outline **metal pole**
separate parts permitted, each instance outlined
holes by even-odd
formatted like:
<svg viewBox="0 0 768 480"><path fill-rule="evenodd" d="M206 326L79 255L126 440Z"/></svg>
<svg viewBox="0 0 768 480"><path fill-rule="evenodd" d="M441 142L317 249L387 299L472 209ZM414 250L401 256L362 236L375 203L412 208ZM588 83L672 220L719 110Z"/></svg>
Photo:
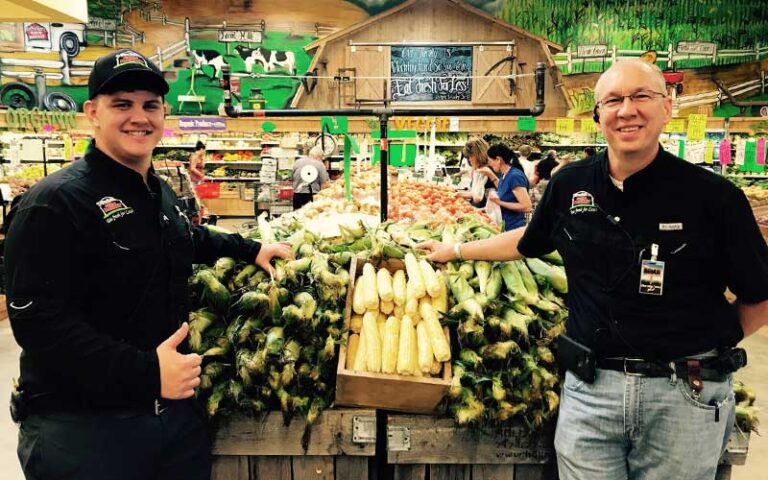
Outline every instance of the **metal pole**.
<svg viewBox="0 0 768 480"><path fill-rule="evenodd" d="M380 180L381 184L380 195L380 216L381 222L386 222L388 215L388 138L387 134L388 126L388 114L382 113L379 118L380 136Z"/></svg>

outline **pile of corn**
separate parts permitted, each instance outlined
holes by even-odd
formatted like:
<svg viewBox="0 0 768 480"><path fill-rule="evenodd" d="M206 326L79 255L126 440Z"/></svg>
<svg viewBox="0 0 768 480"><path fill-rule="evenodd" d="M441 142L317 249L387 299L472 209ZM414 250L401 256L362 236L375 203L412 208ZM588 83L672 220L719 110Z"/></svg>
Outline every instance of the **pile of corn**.
<svg viewBox="0 0 768 480"><path fill-rule="evenodd" d="M380 268L377 273L373 264L365 263L353 293L353 315L350 321L351 334L348 342L347 369L358 371L378 372L411 376L440 375L444 363L451 360L450 345L445 336L438 316L448 311L448 293L445 279L425 260L417 260L411 252L404 255L405 271L401 269L391 272L386 268Z"/></svg>
<svg viewBox="0 0 768 480"><path fill-rule="evenodd" d="M736 424L742 431L747 432L753 431L758 434L758 428L759 423L757 414L759 409L754 406L756 395L754 389L746 385L741 381L734 381L734 391L736 403L735 409L736 419Z"/></svg>
<svg viewBox="0 0 768 480"><path fill-rule="evenodd" d="M555 415L559 404L559 379L553 350L556 338L564 331L564 320L567 316L563 297L567 292L567 283L564 272L559 265L553 265L540 259L528 259L521 261L492 263L483 261L448 264L448 282L456 304L447 314L448 321L456 324L459 354L453 365L453 380L449 390L450 410L458 424L491 427L521 419L532 429L538 428ZM547 256L550 262L561 263L558 254Z"/></svg>
<svg viewBox="0 0 768 480"><path fill-rule="evenodd" d="M307 419L307 440L309 428L322 410L331 404L334 399L338 348L341 338L342 319L349 276L347 268L351 259L351 254L329 255L318 250L320 239L305 231L298 231L286 240L292 244L297 259L290 261L277 260L274 279L254 266L236 262L230 258L220 258L212 268L200 267L190 281L194 309L190 315L190 348L204 357L200 386L196 394L212 418L237 411L252 413L281 410L286 425L297 415ZM259 237L275 240L274 235L267 224L261 224Z"/></svg>

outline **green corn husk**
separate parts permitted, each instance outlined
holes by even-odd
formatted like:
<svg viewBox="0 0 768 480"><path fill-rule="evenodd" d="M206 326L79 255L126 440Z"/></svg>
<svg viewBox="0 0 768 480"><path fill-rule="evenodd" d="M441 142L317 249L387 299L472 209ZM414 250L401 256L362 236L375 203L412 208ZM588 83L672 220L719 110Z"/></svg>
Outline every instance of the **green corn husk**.
<svg viewBox="0 0 768 480"><path fill-rule="evenodd" d="M464 364L456 361L453 365L453 375L449 389L449 396L454 399L460 397L462 388L461 381L463 376L465 372Z"/></svg>
<svg viewBox="0 0 768 480"><path fill-rule="evenodd" d="M203 300L211 307L214 312L222 314L227 312L231 300L231 296L229 291L216 277L213 271L209 269L202 269L196 276L196 280L203 284Z"/></svg>
<svg viewBox="0 0 768 480"><path fill-rule="evenodd" d="M501 291L502 285L502 276L498 267L492 268L486 288L485 294L489 300L493 300L499 297Z"/></svg>
<svg viewBox="0 0 768 480"><path fill-rule="evenodd" d="M519 270L514 262L504 262L501 267L501 273L506 287L509 292L514 298L523 300L527 304L534 304L537 300L538 296L528 290L524 282Z"/></svg>
<svg viewBox="0 0 768 480"><path fill-rule="evenodd" d="M554 356L552 352L548 347L544 346L537 346L536 349L537 355L542 362L549 364L554 364L555 360Z"/></svg>
<svg viewBox="0 0 768 480"><path fill-rule="evenodd" d="M234 278L233 282L234 288L239 289L245 287L248 283L251 277L258 271L258 267L253 264L248 264L241 269Z"/></svg>
<svg viewBox="0 0 768 480"><path fill-rule="evenodd" d="M224 371L225 367L222 363L216 362L211 362L206 365L203 369L200 378L201 379L199 387L200 390L210 390L213 386L213 381L217 379Z"/></svg>
<svg viewBox="0 0 768 480"><path fill-rule="evenodd" d="M506 391L503 384L500 373L493 377L491 391L492 389L492 397L498 402L505 400L506 396Z"/></svg>
<svg viewBox="0 0 768 480"><path fill-rule="evenodd" d="M234 272L235 267L236 263L234 259L230 257L220 257L215 263L213 267L214 274L215 274L217 279L222 283L226 283Z"/></svg>
<svg viewBox="0 0 768 480"><path fill-rule="evenodd" d="M227 394L229 387L228 382L222 382L214 386L211 394L206 403L206 409L210 417L215 416L219 409L222 401L224 400Z"/></svg>
<svg viewBox="0 0 768 480"><path fill-rule="evenodd" d="M491 272L491 266L490 262L484 261L476 261L474 265L475 271L478 279L479 289L480 293L486 294L487 286Z"/></svg>
<svg viewBox="0 0 768 480"><path fill-rule="evenodd" d="M253 333L263 328L264 324L264 319L257 317L249 317L244 321L242 325L237 331L236 339L237 339L235 343L238 345L242 345L246 343L249 339Z"/></svg>
<svg viewBox="0 0 768 480"><path fill-rule="evenodd" d="M459 359L460 363L469 366L476 370L482 363L482 357L478 353L473 350L465 348L460 351ZM462 372L464 369L462 366Z"/></svg>
<svg viewBox="0 0 768 480"><path fill-rule="evenodd" d="M469 284L466 279L465 279L459 275L452 274L448 276L448 285L451 291L453 298L456 303L460 303L467 299L474 297L475 292Z"/></svg>
<svg viewBox="0 0 768 480"><path fill-rule="evenodd" d="M475 272L473 262L469 261L465 261L459 266L458 273L460 277L467 281L474 277L475 277Z"/></svg>
<svg viewBox="0 0 768 480"><path fill-rule="evenodd" d="M239 313L247 315L261 315L269 307L269 297L263 293L254 291L247 291L241 295L239 299L231 306L232 310Z"/></svg>
<svg viewBox="0 0 768 480"><path fill-rule="evenodd" d="M269 355L278 355L282 352L284 345L285 340L284 333L284 329L278 325L274 327L270 328L267 334L265 346Z"/></svg>
<svg viewBox="0 0 768 480"><path fill-rule="evenodd" d="M568 293L567 279L564 273L557 269L550 266L541 260L534 258L526 258L525 261L533 274L543 276L552 287L558 292L562 294Z"/></svg>
<svg viewBox="0 0 768 480"><path fill-rule="evenodd" d="M483 359L500 360L506 360L509 356L511 352L519 352L520 349L516 342L509 340L508 341L498 342L483 346L479 352Z"/></svg>
<svg viewBox="0 0 768 480"><path fill-rule="evenodd" d="M205 351L201 356L206 357L225 356L231 352L232 345L229 339L225 336L220 336L215 339L214 346Z"/></svg>

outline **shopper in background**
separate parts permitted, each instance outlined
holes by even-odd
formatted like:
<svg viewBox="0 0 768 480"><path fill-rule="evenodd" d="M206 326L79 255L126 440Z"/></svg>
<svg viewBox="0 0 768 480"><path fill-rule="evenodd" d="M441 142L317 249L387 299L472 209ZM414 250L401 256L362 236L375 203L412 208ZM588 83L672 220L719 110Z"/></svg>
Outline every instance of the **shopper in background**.
<svg viewBox="0 0 768 480"><path fill-rule="evenodd" d="M575 160L575 156L574 155L569 153L560 158L559 164L552 170L550 176L552 176L562 168Z"/></svg>
<svg viewBox="0 0 768 480"><path fill-rule="evenodd" d="M555 439L560 479L661 479L692 480L714 479L718 462L734 422L734 402L731 373L746 363L742 350L733 348L743 337L768 324L768 251L744 193L725 179L674 156L660 148L659 137L672 114L672 100L666 94L664 77L656 66L637 60L618 61L601 76L595 88L595 117L607 141L607 149L588 160L564 167L552 180L529 225L487 240L451 245L431 241L421 246L432 251L430 260L444 262L459 259L508 260L540 256L556 249L561 253L569 277L567 336L560 337L558 357L566 369ZM739 298L731 305L723 295L727 287Z"/></svg>
<svg viewBox="0 0 768 480"><path fill-rule="evenodd" d="M307 203L311 202L314 194L318 193L321 189L326 187L329 180L329 176L325 164L323 163L324 153L320 146L316 145L311 148L307 157L302 157L294 163L293 170L293 209L297 210ZM313 166L317 171L317 178L313 182L308 183L302 179L301 175L302 169L307 166Z"/></svg>
<svg viewBox="0 0 768 480"><path fill-rule="evenodd" d="M525 222L525 214L531 210L531 200L528 193L528 181L525 175L523 168L514 152L503 144L497 144L490 147L488 151L489 164L493 170L502 176L497 191L490 194L488 201L496 204L501 208L504 230L508 231L523 226Z"/></svg>
<svg viewBox="0 0 768 480"><path fill-rule="evenodd" d="M203 182L205 178L204 165L206 150L205 144L201 141L197 141L194 152L189 157L189 168L188 170L192 184L197 185Z"/></svg>
<svg viewBox="0 0 768 480"><path fill-rule="evenodd" d="M189 292L187 286L193 263L211 263L221 256L231 256L269 270L272 257L291 258L290 248L282 244L260 244L235 235L216 234L202 226L192 226L180 208L172 189L157 177L151 163L151 153L163 134L164 120L163 96L170 91L161 71L144 56L132 50L118 50L96 60L89 79L89 98L83 108L94 129L94 140L86 156L68 168L53 173L30 189L13 211L5 246L8 312L15 338L22 348L19 385L12 398L12 416L20 425L18 456L27 479L209 479L211 464L206 415L193 396L200 382L201 356L187 352Z"/></svg>
<svg viewBox="0 0 768 480"><path fill-rule="evenodd" d="M585 160L590 159L591 157L595 155L596 151L593 147L589 146L583 149L582 154L582 159Z"/></svg>
<svg viewBox="0 0 768 480"><path fill-rule="evenodd" d="M472 167L472 178L469 191L456 193L459 197L468 199L473 207L480 208L486 207L488 189L495 188L498 184L498 178L495 174L488 166L488 157L487 153L489 146L485 140L479 137L470 137L463 148L462 155L469 160Z"/></svg>
<svg viewBox="0 0 768 480"><path fill-rule="evenodd" d="M530 146L526 145L522 145L519 149L519 154L518 159L528 180L529 184L533 184L534 179L535 175L535 166L533 161L529 160L532 150Z"/></svg>

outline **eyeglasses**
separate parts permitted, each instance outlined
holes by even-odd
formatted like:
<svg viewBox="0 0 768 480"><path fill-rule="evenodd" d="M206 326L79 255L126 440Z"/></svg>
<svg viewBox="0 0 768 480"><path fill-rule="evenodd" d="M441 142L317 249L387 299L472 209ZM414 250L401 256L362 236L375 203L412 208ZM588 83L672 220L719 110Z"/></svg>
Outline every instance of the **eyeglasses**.
<svg viewBox="0 0 768 480"><path fill-rule="evenodd" d="M625 99L628 98L634 103L641 104L649 103L652 99L660 97L667 97L664 93L648 90L643 90L632 94L620 96L611 96L597 102L596 105L602 109L609 110L616 110L623 104Z"/></svg>

